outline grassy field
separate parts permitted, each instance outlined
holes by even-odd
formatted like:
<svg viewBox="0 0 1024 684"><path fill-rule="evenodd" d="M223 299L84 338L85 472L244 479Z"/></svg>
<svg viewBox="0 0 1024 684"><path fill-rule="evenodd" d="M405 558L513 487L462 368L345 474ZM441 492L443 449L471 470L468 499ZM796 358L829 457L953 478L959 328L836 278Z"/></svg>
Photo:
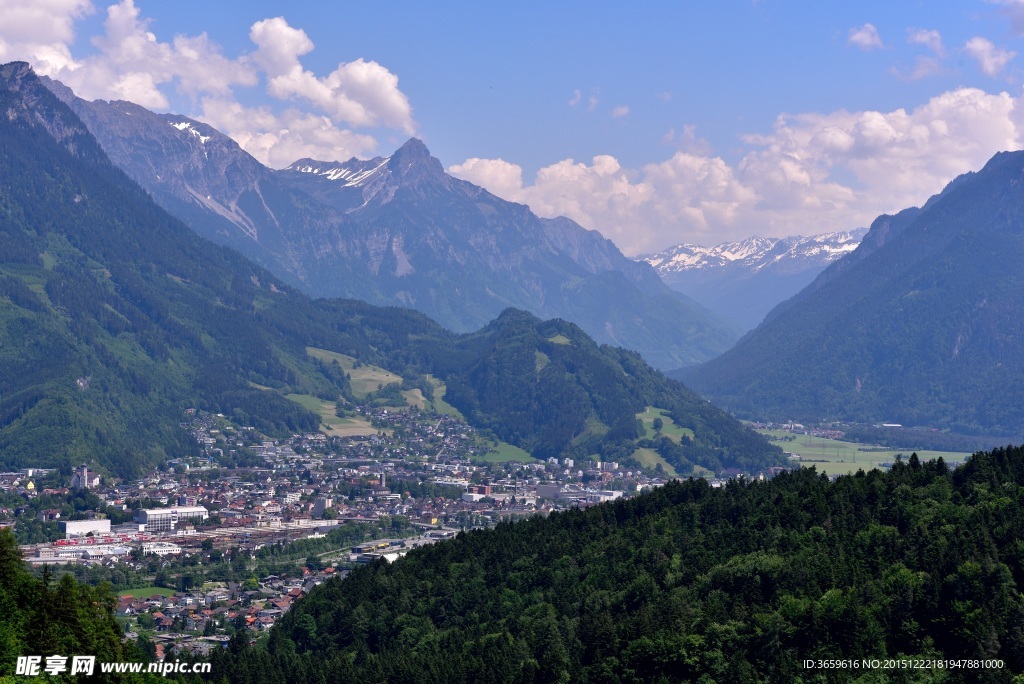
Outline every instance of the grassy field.
<svg viewBox="0 0 1024 684"><path fill-rule="evenodd" d="M371 425L368 421L360 416L341 418L336 415L336 402L327 402L315 396L299 394L287 394L287 398L320 415L321 419L320 431L329 436L364 436L377 434L378 430Z"/></svg>
<svg viewBox="0 0 1024 684"><path fill-rule="evenodd" d="M402 377L381 367L362 363L356 368L357 361L354 357L313 347L307 347L307 353L311 356L327 362L337 361L350 378L352 392L356 399L364 399L369 393L377 391L378 387L392 383L402 383ZM434 398L433 402L427 400L419 389L404 390L402 394L410 406L416 406L423 410L431 410L460 419L465 419L460 412L444 400L446 389L444 382L428 374L427 378L434 388Z"/></svg>
<svg viewBox="0 0 1024 684"><path fill-rule="evenodd" d="M693 432L688 428L684 428L679 426L674 423L673 419L668 416L666 410L655 407L648 407L644 412L636 414L636 417L642 421L645 429L645 437L652 440L656 435L653 425L654 418L661 418L663 422L661 433L665 436L679 444L683 435L693 438Z"/></svg>
<svg viewBox="0 0 1024 684"><path fill-rule="evenodd" d="M176 593L174 589L170 589L162 587L152 586L134 589L123 590L116 593L120 596L132 596L136 598L147 598L154 595L167 596L172 596Z"/></svg>
<svg viewBox="0 0 1024 684"><path fill-rule="evenodd" d="M915 451L922 460L933 460L941 456L947 463L962 462L970 455L966 453L942 452L910 449L890 450L873 450L881 448L862 444L797 434L779 430L757 430L762 434L771 437L794 437L792 441L787 439L772 441L785 451L800 455L800 464L805 467L815 466L818 471L833 475L852 473L860 469L868 470L879 467L884 463L892 463L899 453L906 458ZM872 449L864 452L860 449Z"/></svg>
<svg viewBox="0 0 1024 684"><path fill-rule="evenodd" d="M383 368L367 364L363 364L353 357L313 347L307 347L306 352L311 356L329 363L336 360L342 368L350 377L350 382L353 394L358 399L363 399L368 394L378 390L378 386L403 382L401 377Z"/></svg>
<svg viewBox="0 0 1024 684"><path fill-rule="evenodd" d="M563 334L558 334L552 337L546 339L554 344L563 345L571 345L571 340Z"/></svg>
<svg viewBox="0 0 1024 684"><path fill-rule="evenodd" d="M400 392L408 405L409 406L414 406L422 410L428 409L430 403L424 396L421 390L417 388Z"/></svg>
<svg viewBox="0 0 1024 684"><path fill-rule="evenodd" d="M476 456L472 459L489 463L499 463L510 462L531 463L536 461L529 453L518 447L504 442L498 442L491 451L481 456Z"/></svg>
<svg viewBox="0 0 1024 684"><path fill-rule="evenodd" d="M679 477L674 468L665 461L655 450L648 448L639 448L632 453L632 458L646 468L654 468L660 463L665 474L670 477Z"/></svg>
<svg viewBox="0 0 1024 684"><path fill-rule="evenodd" d="M432 409L438 413L450 416L464 421L464 416L454 407L447 403L444 399L446 392L446 386L444 382L428 374L427 378L433 385L434 403L433 401Z"/></svg>

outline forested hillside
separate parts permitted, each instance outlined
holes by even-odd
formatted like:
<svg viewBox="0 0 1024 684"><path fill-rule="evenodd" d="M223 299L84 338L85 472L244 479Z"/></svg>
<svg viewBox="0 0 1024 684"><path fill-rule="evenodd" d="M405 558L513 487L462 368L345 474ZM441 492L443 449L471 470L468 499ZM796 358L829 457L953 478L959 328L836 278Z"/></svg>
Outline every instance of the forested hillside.
<svg viewBox="0 0 1024 684"><path fill-rule="evenodd" d="M123 633L113 614L117 599L108 589L91 587L78 583L71 574L64 574L58 582L52 582L48 573L41 579L34 578L23 564L15 538L9 530L0 529L0 682L26 681L13 676L18 656L33 655L45 658L54 654L67 656L66 666L70 670L72 655L93 655L97 662L123 662L142 658L142 654L122 641ZM117 681L153 681L155 676L139 675ZM96 676L89 681L110 681L111 677L100 674L96 664ZM65 681L83 680L66 674L54 680Z"/></svg>
<svg viewBox="0 0 1024 684"><path fill-rule="evenodd" d="M764 482L734 481L718 490L699 480L673 483L643 497L462 534L454 541L416 550L393 564L380 561L320 587L293 608L273 630L266 648L235 647L214 657L213 681L250 684L334 681L373 682L772 682L819 681L801 665L804 659L927 658L1001 660L1002 669L846 670L824 674L820 681L884 681L1009 682L1024 671L1024 547L1018 534L1024 523L1024 448L1008 448L977 455L952 473L942 461L920 463L915 454L886 473L875 471L830 480L805 469Z"/></svg>
<svg viewBox="0 0 1024 684"><path fill-rule="evenodd" d="M513 312L478 333L458 337L416 312L346 300L310 300L231 250L208 243L155 205L149 196L112 165L80 120L42 85L25 63L0 67L0 273L0 468L57 466L68 468L88 459L115 474L128 475L194 448L187 432L179 426L187 406L224 413L273 436L317 430L320 418L283 396L289 393L310 394L331 402L349 393L342 368L307 355L307 347L326 349L380 365L414 381L430 374L450 385L453 401L473 422L540 456L610 454L629 456L638 433L635 414L652 404L673 412L676 422L693 427L694 440L673 450L675 463L703 464L713 470L743 464L757 470L779 463L780 451L650 368L634 354L598 346L577 328L556 322L543 329L540 320Z"/></svg>
<svg viewBox="0 0 1024 684"><path fill-rule="evenodd" d="M511 309L477 333L461 336L450 345L436 345L420 354L428 360L433 373L446 378L448 386L447 400L461 410L471 421L541 457L562 453L579 459L597 453L605 460L626 460L643 432L634 416L650 405L665 409L678 426L692 430L694 438L677 445L666 438L654 446L678 472L688 476L696 463L716 472L729 467L753 473L784 462L779 451L750 430L675 381L650 368L637 353L618 348L599 346L576 325L559 320L543 322L528 313Z"/></svg>
<svg viewBox="0 0 1024 684"><path fill-rule="evenodd" d="M767 420L885 422L1016 439L1024 432L1024 405L1020 400L1024 379L1024 286L1020 265L1024 256L1024 200L1019 187L1024 171L1024 151L998 153L979 172L959 177L922 207L878 218L857 250L835 263L795 297L774 309L761 325L724 354L699 367L673 374L736 415Z"/></svg>

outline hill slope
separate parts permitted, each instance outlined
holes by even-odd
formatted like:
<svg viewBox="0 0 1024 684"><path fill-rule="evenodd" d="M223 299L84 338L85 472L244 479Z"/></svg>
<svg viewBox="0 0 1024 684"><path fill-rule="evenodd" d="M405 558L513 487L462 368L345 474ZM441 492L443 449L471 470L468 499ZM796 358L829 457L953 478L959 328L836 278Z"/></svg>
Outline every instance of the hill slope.
<svg viewBox="0 0 1024 684"><path fill-rule="evenodd" d="M524 206L504 201L483 189L448 175L419 139L409 141L388 158L334 162L301 159L284 171L267 169L214 128L178 115L159 115L127 102L84 102L59 83L45 82L78 113L113 161L154 196L159 204L210 240L233 247L312 296L357 298L379 305L402 305L422 311L448 328L463 332L477 329L509 307L522 308L542 317L560 317L577 323L598 341L633 348L658 368L673 368L703 361L727 349L737 338L737 330L697 303L665 286L651 269L626 258L611 242L567 219L542 220Z"/></svg>
<svg viewBox="0 0 1024 684"><path fill-rule="evenodd" d="M930 681L1011 681L1024 670L1024 600L1017 589L1024 580L1024 563L1017 532L1024 519L1024 450L1018 448L977 455L952 474L941 461L921 464L915 455L886 473L874 471L832 481L809 470L783 474L768 482L737 482L716 490L699 481L676 483L634 499L463 534L453 541L411 551L404 559L357 568L346 579L329 581L293 606L271 633L266 650L236 646L213 656L213 678L236 684L321 681L454 682L805 682L805 659L998 659L1002 665L916 669ZM878 668L830 670L836 681L878 674Z"/></svg>
<svg viewBox="0 0 1024 684"><path fill-rule="evenodd" d="M998 153L980 172L958 179L922 208L878 218L856 252L834 264L801 293L769 314L765 322L723 356L679 375L723 405L738 413L783 419L835 419L868 422L891 421L971 432L1019 435L1024 424L1024 405L1018 400L1024 390L1024 279L1019 268L1024 255L1024 198L1018 188L1024 172L1024 152Z"/></svg>
<svg viewBox="0 0 1024 684"><path fill-rule="evenodd" d="M474 421L543 456L584 449L622 451L630 448L637 431L634 414L652 403L684 414L692 404L693 420L705 426L681 457L710 466L743 462L764 466L776 463L779 451L626 352L599 347L575 326L550 323L574 343L547 355L561 375L536 368L545 323L513 311L474 335L455 336L417 312L342 300L310 300L231 250L208 243L155 205L149 196L112 165L76 115L44 88L25 63L0 66L0 175L7 180L0 188L0 467L73 465L87 458L123 475L192 449L187 433L179 427L184 407L195 406L225 413L274 435L317 429L318 417L283 397L286 393L314 394L331 401L350 391L343 371L306 354L307 346L330 350L386 367L409 379L430 373L454 387L453 399ZM575 401L553 410L539 400L546 396L572 396ZM510 386L537 399L512 407L507 396ZM473 371L496 363L495 382ZM524 365L521 353L522 343L536 347ZM622 425L620 432L609 436L603 429Z"/></svg>

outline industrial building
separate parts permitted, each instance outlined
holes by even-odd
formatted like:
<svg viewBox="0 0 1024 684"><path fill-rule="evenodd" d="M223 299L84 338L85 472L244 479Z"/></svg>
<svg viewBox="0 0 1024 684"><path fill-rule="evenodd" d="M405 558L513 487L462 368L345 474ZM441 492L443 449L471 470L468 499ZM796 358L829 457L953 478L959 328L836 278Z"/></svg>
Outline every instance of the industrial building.
<svg viewBox="0 0 1024 684"><path fill-rule="evenodd" d="M195 519L206 520L209 516L208 510L202 506L177 506L179 507L152 509L139 509L134 512L134 521L145 526L145 531L150 532L175 530L178 524Z"/></svg>

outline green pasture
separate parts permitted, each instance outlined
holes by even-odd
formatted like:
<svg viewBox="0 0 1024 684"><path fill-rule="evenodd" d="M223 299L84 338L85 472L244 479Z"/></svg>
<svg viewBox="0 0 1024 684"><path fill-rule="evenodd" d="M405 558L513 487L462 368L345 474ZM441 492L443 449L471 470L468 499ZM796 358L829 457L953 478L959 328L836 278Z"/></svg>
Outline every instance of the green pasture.
<svg viewBox="0 0 1024 684"><path fill-rule="evenodd" d="M529 453L522 449L511 444L499 441L498 443L492 446L490 451L483 455L479 456L474 456L472 460L490 463L519 462L522 463L531 463L537 461Z"/></svg>
<svg viewBox="0 0 1024 684"><path fill-rule="evenodd" d="M328 363L336 361L349 376L353 395L358 399L363 399L370 393L378 390L379 386L383 386L392 383L402 383L402 377L385 369L369 364L362 363L353 357L327 350L311 347L306 347L307 354Z"/></svg>
<svg viewBox="0 0 1024 684"><path fill-rule="evenodd" d="M664 473L670 477L679 477L674 468L666 462L664 458L657 453L654 449L646 448L638 448L632 453L632 458L645 468L655 468L660 463Z"/></svg>
<svg viewBox="0 0 1024 684"><path fill-rule="evenodd" d="M378 430L371 425L364 417L356 416L343 418L336 415L336 403L323 400L315 396L302 394L287 394L287 398L320 415L321 419L321 426L320 431L330 436L364 436L377 434Z"/></svg>
<svg viewBox="0 0 1024 684"><path fill-rule="evenodd" d="M916 452L921 460L933 460L941 457L948 462L963 462L970 454L964 453L944 452L908 449L894 449L876 450L882 447L793 433L781 430L757 430L763 435L776 438L773 442L785 451L800 455L799 463L805 467L815 466L818 471L833 475L852 473L860 469L867 470L894 462L897 456L902 454L905 460L912 453Z"/></svg>
<svg viewBox="0 0 1024 684"><path fill-rule="evenodd" d="M164 587L151 586L139 588L124 590L116 592L120 596L130 596L141 599L144 599L154 595L167 596L172 596L177 592L173 589L169 589Z"/></svg>
<svg viewBox="0 0 1024 684"><path fill-rule="evenodd" d="M645 437L649 439L654 439L657 434L653 427L653 423L656 418L661 418L663 422L661 434L678 443L684 435L692 439L694 435L691 429L678 426L671 417L669 417L665 409L654 407L648 407L644 412L636 414L636 417L642 421L645 431Z"/></svg>

